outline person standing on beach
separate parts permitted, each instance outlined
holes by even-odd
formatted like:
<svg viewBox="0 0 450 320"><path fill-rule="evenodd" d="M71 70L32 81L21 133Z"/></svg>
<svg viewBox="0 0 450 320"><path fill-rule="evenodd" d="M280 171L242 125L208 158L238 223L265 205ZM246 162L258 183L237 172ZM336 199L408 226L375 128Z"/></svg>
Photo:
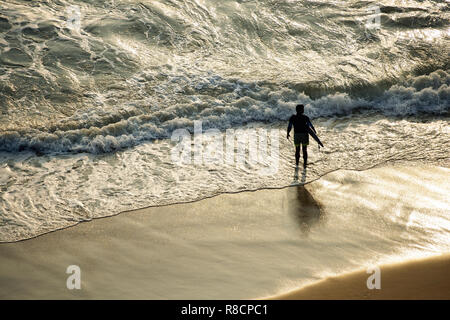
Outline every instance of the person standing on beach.
<svg viewBox="0 0 450 320"><path fill-rule="evenodd" d="M303 167L306 168L307 164L307 158L308 156L307 151L307 147L309 143L309 137L308 130L309 126L315 134L316 131L311 122L308 116L304 115L304 105L298 104L296 107L297 114L291 116L289 120L289 124L287 130L287 138L289 141L290 135L290 131L294 125L294 138L295 152L296 168L298 168L300 155L300 149L302 146L303 156Z"/></svg>

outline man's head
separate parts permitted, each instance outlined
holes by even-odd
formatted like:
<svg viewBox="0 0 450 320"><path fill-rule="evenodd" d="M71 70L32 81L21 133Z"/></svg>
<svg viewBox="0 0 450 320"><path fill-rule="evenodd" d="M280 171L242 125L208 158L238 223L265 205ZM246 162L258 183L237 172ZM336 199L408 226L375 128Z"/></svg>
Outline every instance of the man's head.
<svg viewBox="0 0 450 320"><path fill-rule="evenodd" d="M297 114L303 114L304 112L304 106L303 104L299 104L296 106L296 110Z"/></svg>

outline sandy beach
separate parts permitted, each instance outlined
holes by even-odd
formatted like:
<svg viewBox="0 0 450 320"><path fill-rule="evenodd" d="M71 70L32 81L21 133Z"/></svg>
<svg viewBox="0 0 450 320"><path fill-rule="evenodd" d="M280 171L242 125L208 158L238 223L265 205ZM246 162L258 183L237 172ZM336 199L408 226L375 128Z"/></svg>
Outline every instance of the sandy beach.
<svg viewBox="0 0 450 320"><path fill-rule="evenodd" d="M446 300L450 299L450 255L448 254L425 259L408 261L400 264L384 265L380 268L380 279L381 289L368 289L367 284L367 280L370 275L366 270L362 270L355 272L335 277L331 277L296 290L272 297L269 299L292 300L369 300L373 299L388 300L422 300L433 299Z"/></svg>
<svg viewBox="0 0 450 320"><path fill-rule="evenodd" d="M265 190L218 196L194 203L149 208L121 214L113 217L94 220L32 239L20 242L0 245L0 286L6 290L0 290L0 299L68 299L75 298L116 299L217 298L222 297L230 299L235 297L236 282L243 284L243 292L258 292L244 285L261 282L268 277L278 278L278 270L284 270L293 260L280 268L275 256L287 258L292 246L288 244L284 254L277 253L275 244L282 233L301 232L300 228L309 228L320 221L320 210L306 188L300 187L280 190ZM78 265L82 273L82 289L69 291L66 287L66 268L70 265ZM266 234L267 228L273 224L277 231L273 234ZM252 298L252 294L243 295L239 293L238 298ZM266 261L259 261L261 256L266 257Z"/></svg>
<svg viewBox="0 0 450 320"><path fill-rule="evenodd" d="M294 186L276 190L263 190L222 195L196 202L149 208L123 213L113 217L98 219L20 242L0 244L0 299L248 299L272 296L281 299L450 299L450 258L446 253L448 234L445 223L445 204L442 200L446 191L430 184L430 190L423 187L424 181L435 181L449 173L448 169L430 166L416 167L390 166L359 172L344 171L332 173L306 186ZM367 290L365 267L374 263L381 263L381 290ZM68 290L66 286L66 270L72 264L81 268L81 290ZM407 261L422 256L439 256L434 258L403 264L392 264L392 262ZM422 233L425 226L428 231L427 236ZM428 214L422 219L421 212Z"/></svg>

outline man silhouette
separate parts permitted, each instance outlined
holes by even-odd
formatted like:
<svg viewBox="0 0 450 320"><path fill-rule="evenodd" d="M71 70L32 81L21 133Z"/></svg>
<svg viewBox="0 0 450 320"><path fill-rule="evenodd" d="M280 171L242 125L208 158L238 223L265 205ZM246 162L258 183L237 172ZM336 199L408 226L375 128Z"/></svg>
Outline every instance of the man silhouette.
<svg viewBox="0 0 450 320"><path fill-rule="evenodd" d="M300 148L302 148L303 154L303 167L306 168L307 164L307 158L308 156L307 151L307 147L309 143L309 137L308 130L309 126L316 134L316 131L311 122L308 116L304 115L304 105L300 104L296 106L296 110L297 114L291 116L289 120L289 124L287 130L287 139L291 138L290 137L290 131L294 125L294 138L295 152L296 168L298 168L300 155Z"/></svg>

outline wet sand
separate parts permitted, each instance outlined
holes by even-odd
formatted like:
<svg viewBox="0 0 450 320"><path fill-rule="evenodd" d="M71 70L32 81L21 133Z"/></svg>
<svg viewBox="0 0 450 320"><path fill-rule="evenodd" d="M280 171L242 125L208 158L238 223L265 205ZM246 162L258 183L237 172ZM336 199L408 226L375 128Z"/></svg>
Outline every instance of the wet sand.
<svg viewBox="0 0 450 320"><path fill-rule="evenodd" d="M196 202L149 208L123 213L113 217L98 219L31 239L14 243L0 244L0 299L244 299L273 296L279 292L276 298L289 299L450 299L449 284L449 256L398 265L386 265L381 268L381 290L368 290L366 286L368 275L363 271L347 274L350 270L361 270L370 259L396 254L395 244L403 240L406 247L430 247L425 254L446 252L448 235L445 197L448 188L443 179L448 175L448 169L436 167L386 167L360 172L336 172L306 186L294 186L276 190L263 190L222 195ZM75 264L81 268L81 290L67 290L67 267ZM322 281L327 273L343 275ZM296 291L291 291L314 281L320 282ZM423 188L425 180L429 189Z"/></svg>
<svg viewBox="0 0 450 320"><path fill-rule="evenodd" d="M21 242L0 244L0 299L182 299L253 298L259 290L251 284L265 281L259 289L273 287L280 272L290 268L296 257L289 253L296 248L289 244L277 252L278 239L293 233L305 232L320 220L320 208L305 187L294 187L280 190L264 190L234 194L226 194L197 202L149 208L123 213L113 217L98 219ZM81 267L82 290L67 290L66 285L66 270L70 264ZM241 285L242 291L237 294L234 289ZM274 232L267 232L268 228Z"/></svg>

